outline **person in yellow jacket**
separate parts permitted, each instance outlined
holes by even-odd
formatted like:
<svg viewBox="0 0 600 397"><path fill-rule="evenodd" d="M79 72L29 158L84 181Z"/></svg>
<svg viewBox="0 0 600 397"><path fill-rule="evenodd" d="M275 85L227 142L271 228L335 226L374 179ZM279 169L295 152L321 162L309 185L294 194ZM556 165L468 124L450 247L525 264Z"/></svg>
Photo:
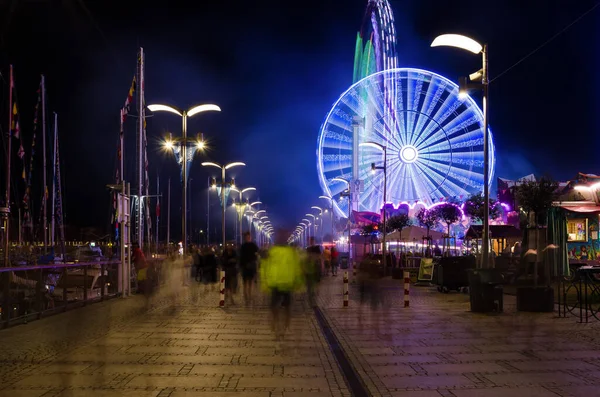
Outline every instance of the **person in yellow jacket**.
<svg viewBox="0 0 600 397"><path fill-rule="evenodd" d="M294 247L276 245L270 249L266 258L261 262L260 273L261 287L267 292L271 293L272 328L278 338L282 338L290 325L291 319L291 305L293 292L297 291L304 286L304 276L302 268L302 260L301 255ZM283 310L283 316L280 315Z"/></svg>

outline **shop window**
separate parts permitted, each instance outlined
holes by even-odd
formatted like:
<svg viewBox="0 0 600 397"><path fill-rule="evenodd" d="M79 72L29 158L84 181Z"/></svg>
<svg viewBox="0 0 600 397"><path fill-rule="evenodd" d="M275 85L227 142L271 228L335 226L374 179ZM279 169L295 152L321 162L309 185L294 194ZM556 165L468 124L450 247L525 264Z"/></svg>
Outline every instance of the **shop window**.
<svg viewBox="0 0 600 397"><path fill-rule="evenodd" d="M588 219L572 219L567 221L567 225L568 241L571 242L588 242Z"/></svg>

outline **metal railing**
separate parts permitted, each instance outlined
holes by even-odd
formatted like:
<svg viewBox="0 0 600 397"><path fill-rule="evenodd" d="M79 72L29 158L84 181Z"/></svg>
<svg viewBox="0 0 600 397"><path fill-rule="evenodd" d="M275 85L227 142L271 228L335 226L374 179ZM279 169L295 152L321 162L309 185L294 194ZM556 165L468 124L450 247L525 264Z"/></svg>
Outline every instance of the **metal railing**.
<svg viewBox="0 0 600 397"><path fill-rule="evenodd" d="M0 325L4 327L37 319L47 315L65 311L72 308L83 306L96 301L100 301L119 295L119 275L120 261L111 260L86 263L67 263L32 266L23 266L0 268Z"/></svg>

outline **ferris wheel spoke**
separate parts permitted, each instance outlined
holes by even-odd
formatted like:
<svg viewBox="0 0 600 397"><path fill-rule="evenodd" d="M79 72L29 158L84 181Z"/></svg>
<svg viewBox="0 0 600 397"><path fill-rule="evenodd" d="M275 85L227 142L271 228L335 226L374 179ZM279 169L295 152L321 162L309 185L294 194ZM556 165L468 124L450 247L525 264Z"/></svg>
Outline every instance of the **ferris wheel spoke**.
<svg viewBox="0 0 600 397"><path fill-rule="evenodd" d="M360 116L364 121L358 132L360 142L372 141L387 146L387 198L397 204L404 201L419 200L430 203L442 197L458 196L480 191L483 184L483 147L482 114L472 98L459 99L457 85L437 74L422 70L405 68L375 73L353 85L335 103L322 126L318 143L319 178L323 189L336 197L347 188L346 184L332 181L335 176L346 175L351 180L353 159L352 155L354 135L353 118ZM378 212L383 202L383 172L370 173L371 162L381 166L383 158L380 151L360 147L358 176L364 181L364 190L359 196L359 210ZM490 179L495 165L495 149L490 135ZM349 200L336 201L336 211L343 210L346 215L350 205ZM403 155L408 145L414 146L416 156L413 162Z"/></svg>
<svg viewBox="0 0 600 397"><path fill-rule="evenodd" d="M430 169L434 170L445 177L443 185L444 188L440 190L443 193L453 193L449 195L455 196L457 192L465 192L464 184L465 186L465 181L461 180L462 176L458 175L453 168L448 166L444 164L439 164L431 160L427 165ZM459 195L463 193L457 194Z"/></svg>
<svg viewBox="0 0 600 397"><path fill-rule="evenodd" d="M400 182L403 177L404 169L404 164L399 161L388 166L388 170L387 171L388 175L387 180L388 178L388 197L395 197L399 193L396 191L401 189L402 185Z"/></svg>
<svg viewBox="0 0 600 397"><path fill-rule="evenodd" d="M430 118L426 111L432 96L432 93L430 92L433 88L432 84L427 84L427 91L420 102L418 109L414 109L417 112L416 117L416 121L414 127L413 132L410 143L414 146L418 141L427 122L430 121Z"/></svg>
<svg viewBox="0 0 600 397"><path fill-rule="evenodd" d="M420 181L424 193L420 195L419 199L424 202L430 204L431 202L430 197L433 193L437 191L437 183L432 174L426 172L422 163L418 162L414 165L418 169L421 176ZM443 181L443 177L439 177L439 181Z"/></svg>
<svg viewBox="0 0 600 397"><path fill-rule="evenodd" d="M433 119L437 122L432 125L431 123L426 127L423 133L424 136L429 136L434 129L441 128L443 129L446 124L447 124L448 120L459 107L463 105L462 101L456 100L452 95L448 95L445 99L441 106L435 114Z"/></svg>
<svg viewBox="0 0 600 397"><path fill-rule="evenodd" d="M457 191L459 190L466 191L466 186L469 186L475 189L483 189L482 180L479 180L479 175L471 172L467 170L452 166L446 172L448 184L447 185L452 188L452 191ZM430 164L435 164L435 161ZM476 177L478 179L473 179Z"/></svg>
<svg viewBox="0 0 600 397"><path fill-rule="evenodd" d="M427 174L423 173L418 163L414 163L411 171L414 175L413 179L416 193L416 200L421 201L427 202L427 198L429 197L431 191L435 190L435 186L431 183L430 179Z"/></svg>
<svg viewBox="0 0 600 397"><path fill-rule="evenodd" d="M413 142L415 138L416 134L416 122L420 109L421 101L421 97L423 86L424 75L418 74L415 78L411 79L409 86L412 88L412 92L409 93L408 97L410 101L410 107L406 109L407 111L407 116L408 120L406 133L408 142Z"/></svg>

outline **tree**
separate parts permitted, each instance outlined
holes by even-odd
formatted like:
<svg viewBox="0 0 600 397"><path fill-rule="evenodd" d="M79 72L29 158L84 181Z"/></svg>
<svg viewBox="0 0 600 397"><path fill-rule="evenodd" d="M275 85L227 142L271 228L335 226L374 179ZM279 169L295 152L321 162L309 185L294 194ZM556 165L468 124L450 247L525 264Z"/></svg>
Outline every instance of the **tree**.
<svg viewBox="0 0 600 397"><path fill-rule="evenodd" d="M386 222L386 233L397 231L401 232L404 228L411 225L411 220L407 214L399 214L401 215L396 215L389 218ZM383 231L383 225L381 223L378 228Z"/></svg>
<svg viewBox="0 0 600 397"><path fill-rule="evenodd" d="M474 194L465 201L464 210L467 215L473 220L482 222L484 218L485 201L483 196L479 194ZM501 215L501 205L497 200L491 199L489 201L489 218L494 219Z"/></svg>
<svg viewBox="0 0 600 397"><path fill-rule="evenodd" d="M448 236L450 236L450 226L459 220L462 214L459 208L455 204L445 203L434 208L434 210L437 214L438 218L446 224L448 232Z"/></svg>
<svg viewBox="0 0 600 397"><path fill-rule="evenodd" d="M535 216L534 221L537 225L544 225L546 222L547 211L552 207L552 203L557 199L557 193L558 183L547 177L543 177L536 181L525 181L516 187L515 194L519 205L527 214L529 220L529 216L532 212Z"/></svg>
<svg viewBox="0 0 600 397"><path fill-rule="evenodd" d="M427 232L428 241L430 236L430 229L435 226L439 219L438 215L435 210L428 210L423 208L415 215L418 221L421 226L426 228Z"/></svg>
<svg viewBox="0 0 600 397"><path fill-rule="evenodd" d="M375 231L376 230L373 224L366 224L368 225L364 225L361 230L361 234L364 236L368 236L373 234Z"/></svg>

